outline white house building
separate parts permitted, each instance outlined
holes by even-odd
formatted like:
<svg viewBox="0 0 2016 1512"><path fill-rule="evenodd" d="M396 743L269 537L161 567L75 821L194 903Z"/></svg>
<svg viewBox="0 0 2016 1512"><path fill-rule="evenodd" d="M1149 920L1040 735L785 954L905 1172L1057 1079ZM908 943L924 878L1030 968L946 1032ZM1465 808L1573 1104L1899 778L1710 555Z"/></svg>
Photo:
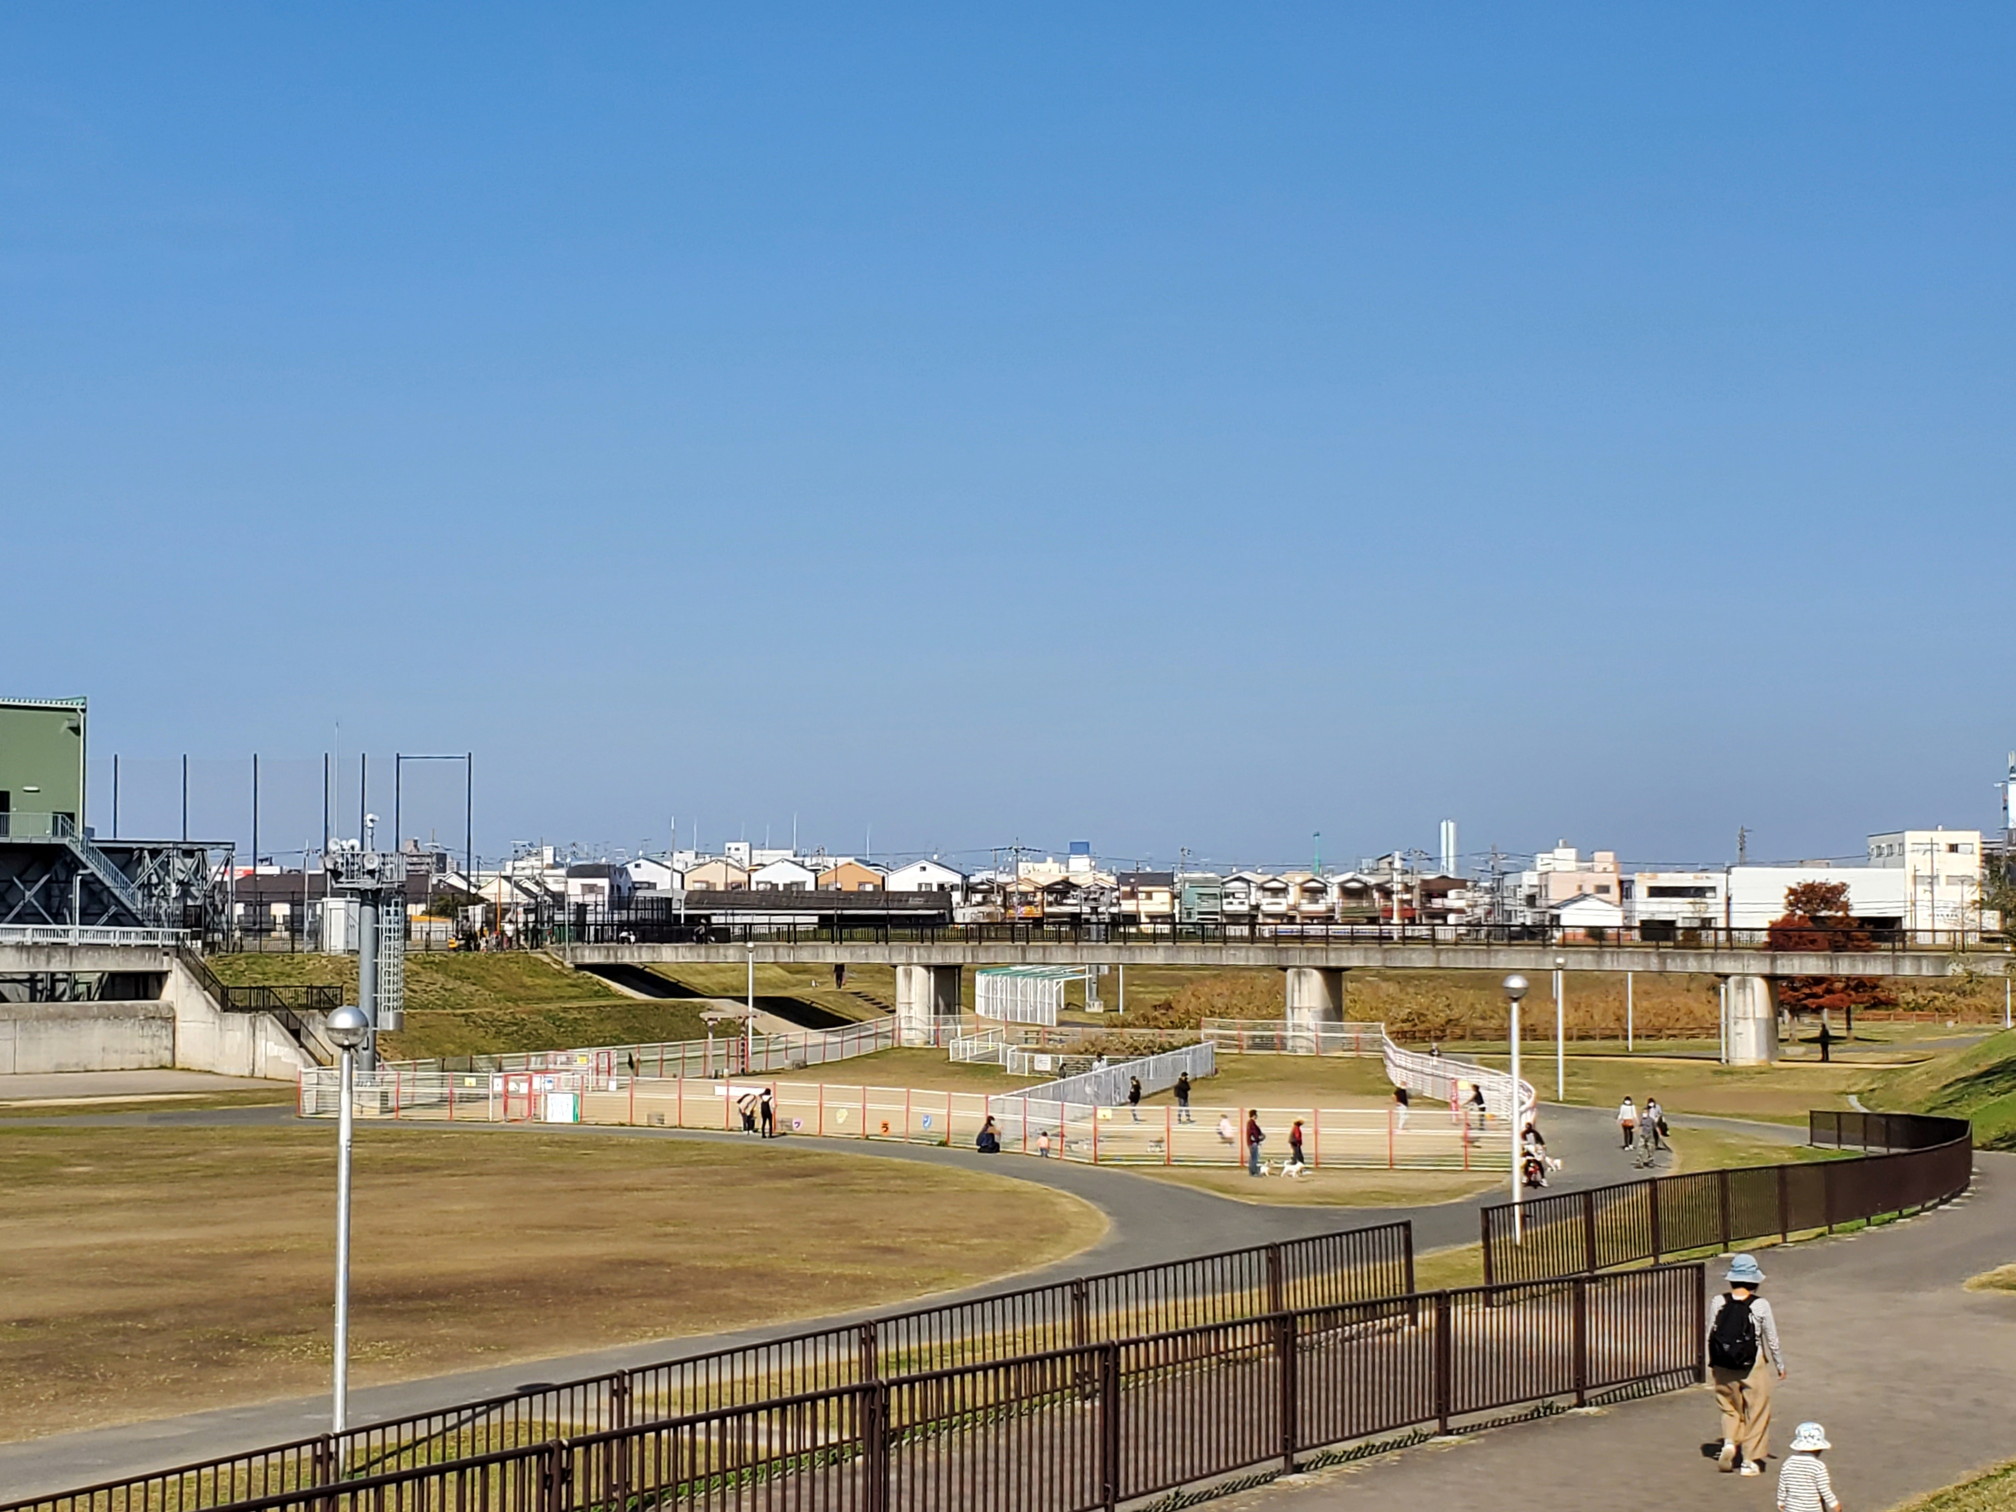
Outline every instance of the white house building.
<svg viewBox="0 0 2016 1512"><path fill-rule="evenodd" d="M750 877L750 889L758 891L805 891L815 889L819 873L797 859L786 856L771 860L755 868Z"/></svg>
<svg viewBox="0 0 2016 1512"><path fill-rule="evenodd" d="M942 892L957 896L964 891L967 879L964 873L933 859L921 859L890 870L883 887L890 892Z"/></svg>
<svg viewBox="0 0 2016 1512"><path fill-rule="evenodd" d="M685 874L683 870L661 859L652 857L639 857L626 864L633 890L666 893L682 890L685 884Z"/></svg>

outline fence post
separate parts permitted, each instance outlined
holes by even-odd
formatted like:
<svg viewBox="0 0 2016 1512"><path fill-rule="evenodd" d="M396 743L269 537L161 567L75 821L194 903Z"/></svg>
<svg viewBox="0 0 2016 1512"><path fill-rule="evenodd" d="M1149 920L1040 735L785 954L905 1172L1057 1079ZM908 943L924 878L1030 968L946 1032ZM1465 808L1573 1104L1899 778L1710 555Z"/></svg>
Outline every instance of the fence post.
<svg viewBox="0 0 2016 1512"><path fill-rule="evenodd" d="M625 1375L617 1377L611 1382L609 1388L611 1427L616 1429L627 1428L630 1423L630 1400L632 1392L629 1377Z"/></svg>
<svg viewBox="0 0 2016 1512"><path fill-rule="evenodd" d="M1648 1183L1650 1190L1650 1223L1651 1257L1653 1265L1660 1263L1663 1249L1663 1240L1660 1195L1662 1180L1653 1177Z"/></svg>
<svg viewBox="0 0 2016 1512"><path fill-rule="evenodd" d="M857 1339L857 1378L862 1381L874 1381L880 1378L879 1343L879 1329L876 1320L870 1319L860 1324Z"/></svg>
<svg viewBox="0 0 2016 1512"><path fill-rule="evenodd" d="M1267 1301L1267 1312L1278 1313L1285 1311L1284 1292L1283 1257L1279 1243L1269 1243L1265 1249L1265 1266Z"/></svg>
<svg viewBox="0 0 2016 1512"><path fill-rule="evenodd" d="M1453 1353L1451 1296L1444 1290L1436 1292L1434 1300L1434 1399L1438 1434L1445 1436L1449 1434L1453 1395Z"/></svg>
<svg viewBox="0 0 2016 1512"><path fill-rule="evenodd" d="M1587 1406L1589 1369L1588 1350L1588 1276L1574 1278L1573 1287L1573 1359L1575 1404L1578 1408Z"/></svg>
<svg viewBox="0 0 2016 1512"><path fill-rule="evenodd" d="M1121 1360L1119 1343L1101 1345L1099 1374L1100 1430L1100 1448L1102 1503L1107 1512L1114 1512L1121 1498Z"/></svg>
<svg viewBox="0 0 2016 1512"><path fill-rule="evenodd" d="M1730 1172L1726 1167L1718 1171L1719 1214L1720 1218L1721 1248L1725 1252L1731 1247L1731 1215Z"/></svg>
<svg viewBox="0 0 2016 1512"><path fill-rule="evenodd" d="M1276 1314L1275 1345L1278 1361L1278 1419L1283 1474L1292 1474L1296 1467L1296 1454L1299 1447L1299 1386L1296 1317L1291 1313Z"/></svg>
<svg viewBox="0 0 2016 1512"><path fill-rule="evenodd" d="M1491 1217L1492 1209L1487 1207L1480 1210L1481 1245L1484 1283L1487 1288L1496 1284L1493 1237Z"/></svg>
<svg viewBox="0 0 2016 1512"><path fill-rule="evenodd" d="M876 1380L867 1386L861 1404L861 1433L864 1455L864 1512L888 1512L890 1501L891 1465L889 1420L891 1415L889 1389L885 1383Z"/></svg>
<svg viewBox="0 0 2016 1512"><path fill-rule="evenodd" d="M1707 1270L1705 1265L1697 1264L1695 1268L1696 1284L1694 1289L1695 1319L1694 1335L1697 1342L1695 1371L1697 1383L1705 1383L1708 1379L1707 1334Z"/></svg>
<svg viewBox="0 0 2016 1512"><path fill-rule="evenodd" d="M1781 1241L1789 1241L1789 1165L1780 1165L1777 1169L1778 1206Z"/></svg>
<svg viewBox="0 0 2016 1512"><path fill-rule="evenodd" d="M1596 1271L1598 1261L1594 1197L1593 1191L1585 1190L1582 1194L1585 1263L1584 1272Z"/></svg>
<svg viewBox="0 0 2016 1512"><path fill-rule="evenodd" d="M1086 1280L1081 1277L1072 1279L1070 1286L1071 1336L1073 1347L1082 1349L1089 1345L1089 1288Z"/></svg>

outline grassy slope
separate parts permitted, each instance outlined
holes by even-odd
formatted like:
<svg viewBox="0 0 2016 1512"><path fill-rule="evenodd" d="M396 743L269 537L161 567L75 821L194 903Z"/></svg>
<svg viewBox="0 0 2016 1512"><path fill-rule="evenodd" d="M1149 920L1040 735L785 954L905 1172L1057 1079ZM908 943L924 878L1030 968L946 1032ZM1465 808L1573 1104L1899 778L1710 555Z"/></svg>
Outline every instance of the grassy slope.
<svg viewBox="0 0 2016 1512"><path fill-rule="evenodd" d="M1920 1497L1899 1508L1896 1512L2016 1512L2016 1461L2011 1461L1974 1478Z"/></svg>
<svg viewBox="0 0 2016 1512"><path fill-rule="evenodd" d="M2016 1031L2007 1031L1989 1037L1975 1046L1877 1076L1863 1096L1868 1107L1889 1111L1915 1111L1965 1117L1974 1121L1976 1143L1987 1148L2016 1148Z"/></svg>
<svg viewBox="0 0 2016 1512"><path fill-rule="evenodd" d="M385 1037L385 1053L394 1058L416 1058L702 1038L707 1031L694 1003L634 1000L592 976L570 971L537 952L412 954L407 957L407 1029ZM238 984L336 983L355 990L355 958L318 955L245 954L211 957L210 964L224 982Z"/></svg>

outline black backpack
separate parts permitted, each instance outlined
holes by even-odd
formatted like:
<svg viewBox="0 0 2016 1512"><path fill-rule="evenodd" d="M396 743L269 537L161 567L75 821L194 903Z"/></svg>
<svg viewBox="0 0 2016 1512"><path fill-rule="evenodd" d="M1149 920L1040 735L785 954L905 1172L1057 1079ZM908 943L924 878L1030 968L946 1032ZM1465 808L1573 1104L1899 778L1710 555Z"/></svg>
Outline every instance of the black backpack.
<svg viewBox="0 0 2016 1512"><path fill-rule="evenodd" d="M1748 1370L1756 1364L1759 1351L1759 1342L1750 1301L1725 1294L1709 1336L1708 1357L1711 1366L1731 1370Z"/></svg>

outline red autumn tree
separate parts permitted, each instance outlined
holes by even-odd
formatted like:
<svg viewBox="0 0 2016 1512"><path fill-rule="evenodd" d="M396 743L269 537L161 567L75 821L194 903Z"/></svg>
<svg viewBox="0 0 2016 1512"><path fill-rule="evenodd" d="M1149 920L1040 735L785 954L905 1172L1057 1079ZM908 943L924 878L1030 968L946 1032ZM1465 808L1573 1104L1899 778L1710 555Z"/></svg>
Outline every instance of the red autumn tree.
<svg viewBox="0 0 2016 1512"><path fill-rule="evenodd" d="M1834 952L1870 951L1877 948L1874 937L1850 914L1847 883L1805 882L1787 888L1784 915L1767 927L1767 944L1773 951ZM1778 1002L1787 1012L1817 1014L1829 1010L1841 1013L1851 1030L1854 1008L1887 1006L1895 1000L1884 979L1864 977L1801 977L1781 979L1777 985Z"/></svg>

